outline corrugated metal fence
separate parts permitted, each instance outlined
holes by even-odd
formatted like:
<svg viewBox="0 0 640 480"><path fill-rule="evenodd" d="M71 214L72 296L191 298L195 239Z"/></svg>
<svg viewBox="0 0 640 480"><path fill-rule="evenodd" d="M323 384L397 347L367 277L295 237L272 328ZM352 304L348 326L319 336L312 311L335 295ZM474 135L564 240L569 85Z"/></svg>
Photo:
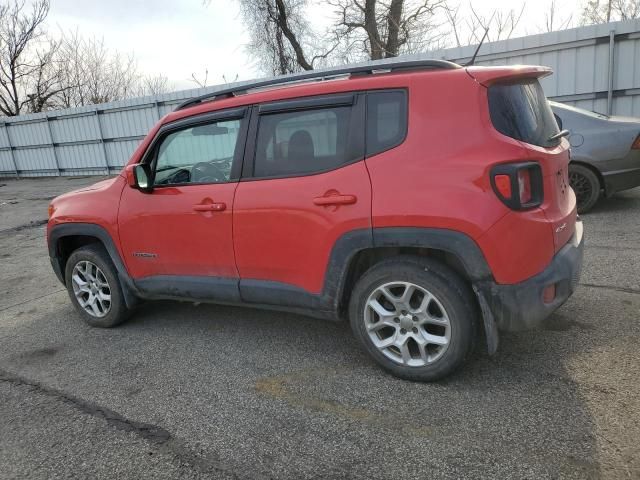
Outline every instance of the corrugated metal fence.
<svg viewBox="0 0 640 480"><path fill-rule="evenodd" d="M184 99L215 91L219 86L90 106L15 117L0 117L0 176L89 175L115 173L121 169L144 136L155 123ZM542 81L547 97L580 107L605 113L640 116L640 20L636 20L580 28L484 44L475 63L481 65L512 64L533 64L550 66L556 72ZM442 58L464 63L471 57L476 47L470 46L415 55L411 58Z"/></svg>
<svg viewBox="0 0 640 480"><path fill-rule="evenodd" d="M546 95L551 99L602 113L640 117L640 19L629 21L590 26L494 42L482 46L477 64L484 65L524 64L550 66L555 73L541 81ZM462 47L431 53L432 58L444 58L462 63L466 62L472 55L476 47Z"/></svg>

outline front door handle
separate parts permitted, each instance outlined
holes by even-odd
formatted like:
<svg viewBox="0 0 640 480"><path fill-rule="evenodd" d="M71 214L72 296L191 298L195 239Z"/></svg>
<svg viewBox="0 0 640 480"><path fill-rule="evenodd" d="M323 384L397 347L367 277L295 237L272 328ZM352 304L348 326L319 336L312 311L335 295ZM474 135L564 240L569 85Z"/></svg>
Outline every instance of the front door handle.
<svg viewBox="0 0 640 480"><path fill-rule="evenodd" d="M358 198L354 195L330 194L323 196L314 198L313 203L319 206L344 205L355 204Z"/></svg>
<svg viewBox="0 0 640 480"><path fill-rule="evenodd" d="M215 203L199 204L193 205L193 210L199 212L218 212L226 210L226 204L223 202L219 202Z"/></svg>

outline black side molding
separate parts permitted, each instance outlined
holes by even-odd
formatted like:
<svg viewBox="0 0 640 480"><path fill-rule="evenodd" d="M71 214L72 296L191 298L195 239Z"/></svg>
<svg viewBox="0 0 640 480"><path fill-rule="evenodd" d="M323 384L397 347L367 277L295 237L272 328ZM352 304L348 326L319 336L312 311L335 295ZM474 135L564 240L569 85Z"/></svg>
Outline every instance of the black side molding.
<svg viewBox="0 0 640 480"><path fill-rule="evenodd" d="M240 302L240 296L237 278L231 278L200 276L188 276L158 275L140 279L135 281L136 286L144 298L153 299L186 299L200 301Z"/></svg>

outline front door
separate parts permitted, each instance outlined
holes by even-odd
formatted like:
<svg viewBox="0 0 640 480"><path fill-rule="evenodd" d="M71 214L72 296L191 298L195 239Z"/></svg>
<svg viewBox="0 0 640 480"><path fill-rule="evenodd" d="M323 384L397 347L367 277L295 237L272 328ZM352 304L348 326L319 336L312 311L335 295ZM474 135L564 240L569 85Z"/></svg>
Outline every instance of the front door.
<svg viewBox="0 0 640 480"><path fill-rule="evenodd" d="M227 118L217 121L198 122L196 118L192 124L181 122L180 127L167 129L153 145L149 155L142 161L150 164L153 190L149 193L126 187L122 197L118 220L122 248L128 270L135 280L148 279L160 276L169 276L177 283L186 278L203 277L228 279L237 284L238 275L235 263L232 236L232 211L237 178L244 148L244 112L240 111L238 118Z"/></svg>

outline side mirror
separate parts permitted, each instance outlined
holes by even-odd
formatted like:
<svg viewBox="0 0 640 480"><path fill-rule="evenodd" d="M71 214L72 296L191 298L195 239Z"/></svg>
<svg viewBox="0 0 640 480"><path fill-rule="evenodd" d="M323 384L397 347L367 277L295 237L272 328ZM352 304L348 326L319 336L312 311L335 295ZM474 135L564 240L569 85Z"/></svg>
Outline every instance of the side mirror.
<svg viewBox="0 0 640 480"><path fill-rule="evenodd" d="M148 192L152 190L150 182L150 177L149 166L146 164L134 164L126 167L126 176L128 185L132 188L135 188L145 192Z"/></svg>

